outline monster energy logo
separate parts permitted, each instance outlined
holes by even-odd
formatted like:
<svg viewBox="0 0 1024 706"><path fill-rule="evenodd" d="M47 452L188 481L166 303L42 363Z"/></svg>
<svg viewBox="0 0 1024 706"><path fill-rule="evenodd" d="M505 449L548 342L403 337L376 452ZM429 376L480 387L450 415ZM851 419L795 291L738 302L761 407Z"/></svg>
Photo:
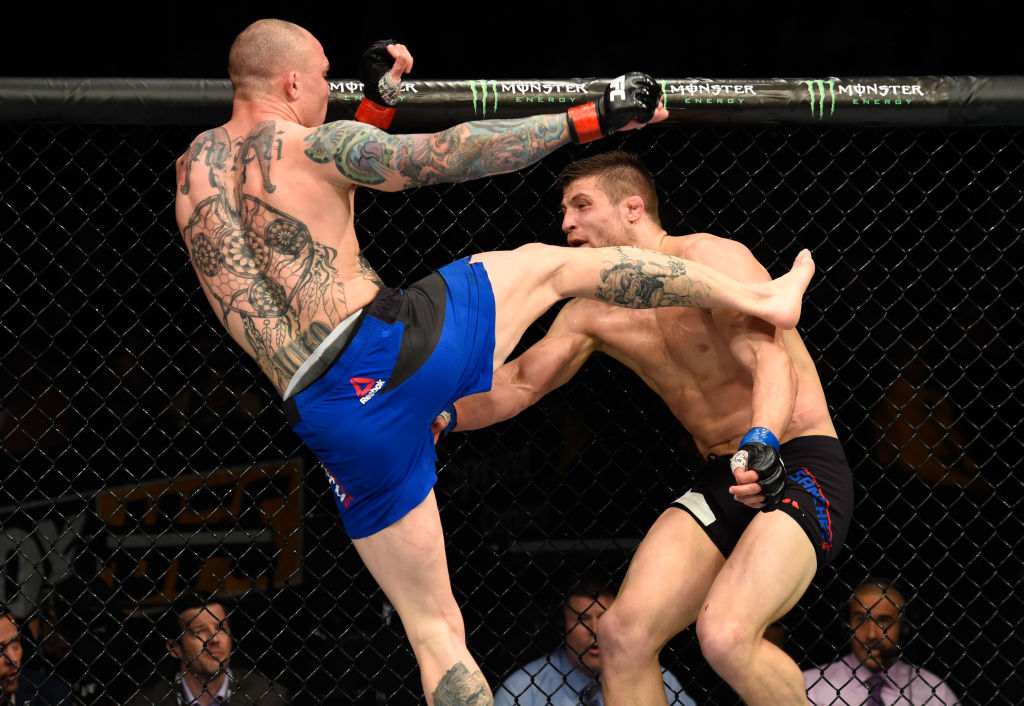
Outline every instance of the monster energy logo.
<svg viewBox="0 0 1024 706"><path fill-rule="evenodd" d="M478 110L481 112L480 117L487 118L488 91L490 91L493 103L491 108L492 112L496 112L498 107L498 92L496 80L471 80L470 85L473 97L473 107L474 115L478 115Z"/></svg>
<svg viewBox="0 0 1024 706"><path fill-rule="evenodd" d="M828 112L831 117L835 112L836 82L832 80L808 80L803 82L809 91L812 117L816 117L820 120L824 117L825 112L826 96L828 100Z"/></svg>

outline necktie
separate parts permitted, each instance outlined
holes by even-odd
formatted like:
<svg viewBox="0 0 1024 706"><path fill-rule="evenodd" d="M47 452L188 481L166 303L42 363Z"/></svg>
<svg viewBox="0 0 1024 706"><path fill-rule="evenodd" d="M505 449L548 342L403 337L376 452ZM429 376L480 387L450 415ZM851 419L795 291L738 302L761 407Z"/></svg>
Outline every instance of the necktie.
<svg viewBox="0 0 1024 706"><path fill-rule="evenodd" d="M884 706L881 696L882 687L884 682L884 676L881 674L875 674L868 678L866 685L868 689L868 698L866 702L866 706Z"/></svg>
<svg viewBox="0 0 1024 706"><path fill-rule="evenodd" d="M600 692L600 685L596 680L588 683L580 693L580 702L581 706L598 706L597 694Z"/></svg>

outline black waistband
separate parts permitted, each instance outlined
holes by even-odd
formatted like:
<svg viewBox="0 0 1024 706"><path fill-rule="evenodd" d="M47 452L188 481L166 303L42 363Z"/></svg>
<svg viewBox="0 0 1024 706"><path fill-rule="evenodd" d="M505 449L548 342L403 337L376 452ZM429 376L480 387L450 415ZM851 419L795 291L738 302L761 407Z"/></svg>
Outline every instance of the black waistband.
<svg viewBox="0 0 1024 706"><path fill-rule="evenodd" d="M370 304L365 309L366 313L388 324L392 324L397 320L398 314L402 301L402 290L386 287L379 290L377 294ZM358 328L353 330L353 335Z"/></svg>

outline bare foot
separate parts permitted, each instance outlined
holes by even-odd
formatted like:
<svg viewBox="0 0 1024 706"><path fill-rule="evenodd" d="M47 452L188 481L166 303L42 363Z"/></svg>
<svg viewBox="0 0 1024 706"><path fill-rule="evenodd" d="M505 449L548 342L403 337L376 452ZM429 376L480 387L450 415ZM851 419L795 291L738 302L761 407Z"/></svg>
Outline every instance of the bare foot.
<svg viewBox="0 0 1024 706"><path fill-rule="evenodd" d="M761 318L786 331L795 327L800 318L803 295L815 271L815 265L809 250L803 248L797 256L790 271L784 275L775 279L771 283L773 295L767 304L768 308Z"/></svg>

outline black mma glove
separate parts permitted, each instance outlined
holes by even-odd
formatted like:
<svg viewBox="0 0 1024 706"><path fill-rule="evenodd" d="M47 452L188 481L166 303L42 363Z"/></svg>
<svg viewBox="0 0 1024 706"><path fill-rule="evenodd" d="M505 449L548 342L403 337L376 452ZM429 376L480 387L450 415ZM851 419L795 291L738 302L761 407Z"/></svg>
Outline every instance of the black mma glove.
<svg viewBox="0 0 1024 706"><path fill-rule="evenodd" d="M636 72L631 72L612 80L606 88L601 99L568 109L568 118L570 133L574 142L578 144L592 141L608 135L623 127L633 119L646 124L652 117L662 95L660 84L647 74Z"/></svg>
<svg viewBox="0 0 1024 706"><path fill-rule="evenodd" d="M379 40L364 51L359 61L358 78L363 84L363 97L355 114L355 120L386 130L392 122L400 95L400 83L393 80L390 73L394 63L394 59L387 50L387 46L398 43L393 40Z"/></svg>
<svg viewBox="0 0 1024 706"><path fill-rule="evenodd" d="M754 427L741 439L739 451L732 457L731 464L732 468L743 467L758 472L758 480L765 498L763 511L774 509L781 501L786 479L785 468L779 454L779 442L771 431L763 427Z"/></svg>

